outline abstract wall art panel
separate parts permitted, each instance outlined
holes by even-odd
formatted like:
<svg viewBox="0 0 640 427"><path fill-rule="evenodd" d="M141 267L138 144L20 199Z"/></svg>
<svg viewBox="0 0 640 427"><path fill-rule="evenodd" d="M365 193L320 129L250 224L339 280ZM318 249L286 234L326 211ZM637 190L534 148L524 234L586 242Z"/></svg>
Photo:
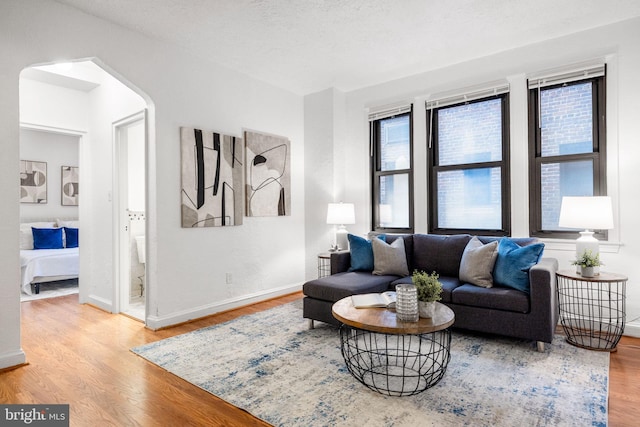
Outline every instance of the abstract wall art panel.
<svg viewBox="0 0 640 427"><path fill-rule="evenodd" d="M243 174L244 146L241 138L224 135L215 132L192 128L181 127L180 131L181 143L181 168L182 187L181 194L182 227L187 228L242 225L243 216Z"/></svg>
<svg viewBox="0 0 640 427"><path fill-rule="evenodd" d="M61 166L61 173L62 180L61 191L61 204L64 206L78 206L79 200L79 168L71 166Z"/></svg>
<svg viewBox="0 0 640 427"><path fill-rule="evenodd" d="M47 203L47 162L20 160L20 203L34 203L43 204Z"/></svg>
<svg viewBox="0 0 640 427"><path fill-rule="evenodd" d="M291 206L290 142L287 138L249 131L245 131L246 155L246 206L247 216L290 216Z"/></svg>

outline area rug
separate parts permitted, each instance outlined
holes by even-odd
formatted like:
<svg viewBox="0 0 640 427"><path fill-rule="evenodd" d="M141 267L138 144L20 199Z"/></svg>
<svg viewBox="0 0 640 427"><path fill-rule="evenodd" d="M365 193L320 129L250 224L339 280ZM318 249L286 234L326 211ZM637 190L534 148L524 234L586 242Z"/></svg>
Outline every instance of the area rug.
<svg viewBox="0 0 640 427"><path fill-rule="evenodd" d="M34 289L32 295L28 295L23 292L20 296L21 302L36 300L40 299L53 298L67 295L76 294L79 292L78 283L78 279L70 279L61 281L42 283L40 286L40 293L36 295Z"/></svg>
<svg viewBox="0 0 640 427"><path fill-rule="evenodd" d="M451 358L444 378L435 386L418 395L406 397L388 397L370 390L351 376L342 359L337 329L321 323L311 331L302 316L301 301L288 304L221 324L134 348L133 352L187 381L276 426L514 426L605 426L607 422L607 406L609 354L571 347L560 335L540 353L533 342L453 331Z"/></svg>

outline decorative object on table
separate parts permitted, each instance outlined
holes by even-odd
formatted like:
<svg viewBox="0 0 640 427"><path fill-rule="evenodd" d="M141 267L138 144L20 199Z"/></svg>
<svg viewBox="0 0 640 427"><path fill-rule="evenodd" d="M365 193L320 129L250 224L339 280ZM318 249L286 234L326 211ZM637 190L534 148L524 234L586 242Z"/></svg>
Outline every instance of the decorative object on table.
<svg viewBox="0 0 640 427"><path fill-rule="evenodd" d="M47 204L47 162L36 161L20 160L20 203L28 203Z"/></svg>
<svg viewBox="0 0 640 427"><path fill-rule="evenodd" d="M251 217L262 216L287 216L291 214L291 183L290 160L290 141L284 137L245 130L246 156L246 215Z"/></svg>
<svg viewBox="0 0 640 427"><path fill-rule="evenodd" d="M416 287L412 284L400 284L396 286L396 315L398 320L405 322L416 322L419 320L418 303L418 296Z"/></svg>
<svg viewBox="0 0 640 427"><path fill-rule="evenodd" d="M79 200L79 168L72 166L61 166L61 204L64 206L78 206Z"/></svg>
<svg viewBox="0 0 640 427"><path fill-rule="evenodd" d="M329 203L328 206L326 223L332 225L337 225L338 227L335 233L335 246L337 246L338 250L346 250L349 248L348 239L348 232L345 225L351 224L355 224L355 211L354 204L350 203Z"/></svg>
<svg viewBox="0 0 640 427"><path fill-rule="evenodd" d="M580 268L580 274L584 277L594 277L596 274L594 268L605 264L600 262L599 253L594 255L591 250L585 250L578 258L570 264L575 265Z"/></svg>
<svg viewBox="0 0 640 427"><path fill-rule="evenodd" d="M580 257L586 250L590 250L594 255L599 255L599 242L594 236L594 230L608 230L614 227L613 219L612 202L610 197L603 196L585 197L570 197L564 196L562 202L558 226L563 228L584 229L580 232L580 236L576 241L576 258ZM596 274L600 268L596 267Z"/></svg>
<svg viewBox="0 0 640 427"><path fill-rule="evenodd" d="M434 272L427 274L427 272L415 270L412 276L412 281L417 290L419 316L423 318L430 318L433 316L436 302L441 300L442 288L442 284L439 280L439 275Z"/></svg>
<svg viewBox="0 0 640 427"><path fill-rule="evenodd" d="M532 352L532 341L486 334L468 333L455 329L452 333L450 348L451 356L446 373L436 387L419 394L398 398L370 392L346 370L336 327L321 324L310 330L302 316L302 300L235 319L228 322L136 347L132 351L154 364L273 425L300 426L379 426L383 425L406 426L434 425L439 426L484 425L504 426L527 425L566 426L607 425L608 411L607 405L609 361L609 353L582 350L568 344L561 333L554 336L549 353Z"/></svg>
<svg viewBox="0 0 640 427"><path fill-rule="evenodd" d="M180 127L181 145L181 172L182 184L181 195L182 227L187 228L241 225L243 217L242 205L243 201L242 183L243 173L243 146L241 138L193 128Z"/></svg>

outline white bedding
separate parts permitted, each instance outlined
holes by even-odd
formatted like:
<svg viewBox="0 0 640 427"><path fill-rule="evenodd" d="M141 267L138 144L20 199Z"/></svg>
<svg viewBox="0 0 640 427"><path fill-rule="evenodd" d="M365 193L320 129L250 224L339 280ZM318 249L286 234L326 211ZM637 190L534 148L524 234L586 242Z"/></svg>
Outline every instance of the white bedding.
<svg viewBox="0 0 640 427"><path fill-rule="evenodd" d="M44 282L52 280L79 276L79 248L66 248L59 249L20 250L21 268L21 288L24 293L31 295L31 282Z"/></svg>

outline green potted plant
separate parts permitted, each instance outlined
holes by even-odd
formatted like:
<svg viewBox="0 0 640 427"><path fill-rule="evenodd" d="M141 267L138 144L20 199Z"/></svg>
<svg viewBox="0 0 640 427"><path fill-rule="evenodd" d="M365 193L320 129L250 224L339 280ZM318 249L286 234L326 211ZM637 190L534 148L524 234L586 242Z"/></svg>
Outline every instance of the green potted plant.
<svg viewBox="0 0 640 427"><path fill-rule="evenodd" d="M419 313L420 317L427 318L433 317L435 306L435 302L441 300L442 284L439 280L439 275L434 272L427 274L427 272L415 270L412 276L412 281L417 290Z"/></svg>
<svg viewBox="0 0 640 427"><path fill-rule="evenodd" d="M599 253L594 256L591 250L585 250L577 259L572 262L572 265L580 266L580 272L583 277L594 277L595 273L593 268L603 265L599 258Z"/></svg>

